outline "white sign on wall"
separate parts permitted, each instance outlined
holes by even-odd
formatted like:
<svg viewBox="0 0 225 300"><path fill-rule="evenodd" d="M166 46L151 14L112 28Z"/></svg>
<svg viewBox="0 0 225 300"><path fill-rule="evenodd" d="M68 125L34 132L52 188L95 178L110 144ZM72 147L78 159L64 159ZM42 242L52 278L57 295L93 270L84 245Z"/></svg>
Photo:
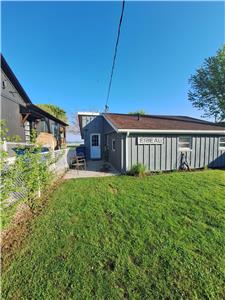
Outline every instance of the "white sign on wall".
<svg viewBox="0 0 225 300"><path fill-rule="evenodd" d="M138 137L138 144L144 145L151 144L159 145L164 143L164 138L160 137Z"/></svg>

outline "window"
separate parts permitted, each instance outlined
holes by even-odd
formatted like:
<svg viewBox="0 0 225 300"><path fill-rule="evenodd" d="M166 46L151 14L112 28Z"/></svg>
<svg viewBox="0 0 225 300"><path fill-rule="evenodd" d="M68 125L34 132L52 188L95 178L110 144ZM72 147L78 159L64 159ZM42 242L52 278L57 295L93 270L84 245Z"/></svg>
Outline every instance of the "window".
<svg viewBox="0 0 225 300"><path fill-rule="evenodd" d="M41 126L40 124L41 128L40 130L42 131L40 132L47 132L46 120L45 122L45 120L41 120Z"/></svg>
<svg viewBox="0 0 225 300"><path fill-rule="evenodd" d="M183 136L184 137L179 137L178 146L179 144L179 150L191 150L191 137L187 137Z"/></svg>
<svg viewBox="0 0 225 300"><path fill-rule="evenodd" d="M51 132L55 137L56 139L58 136L58 124L55 122L51 124Z"/></svg>
<svg viewBox="0 0 225 300"><path fill-rule="evenodd" d="M116 151L116 143L115 139L112 139L112 151Z"/></svg>
<svg viewBox="0 0 225 300"><path fill-rule="evenodd" d="M5 89L6 87L6 81L4 80L2 80L2 89Z"/></svg>
<svg viewBox="0 0 225 300"><path fill-rule="evenodd" d="M92 140L92 146L99 146L99 135L95 134L97 135L92 135L91 142Z"/></svg>
<svg viewBox="0 0 225 300"><path fill-rule="evenodd" d="M225 149L225 137L220 137L219 144L220 149Z"/></svg>

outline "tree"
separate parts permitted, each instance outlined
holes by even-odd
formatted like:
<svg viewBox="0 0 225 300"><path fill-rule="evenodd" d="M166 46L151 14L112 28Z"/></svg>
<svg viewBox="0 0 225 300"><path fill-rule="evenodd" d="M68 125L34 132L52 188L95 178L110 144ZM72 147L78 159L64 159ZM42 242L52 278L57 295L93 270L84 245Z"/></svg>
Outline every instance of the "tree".
<svg viewBox="0 0 225 300"><path fill-rule="evenodd" d="M127 114L134 115L146 115L146 112L142 109L139 110L134 112L130 112Z"/></svg>
<svg viewBox="0 0 225 300"><path fill-rule="evenodd" d="M76 111L73 111L69 112L69 118L70 120L68 129L67 127L67 132L69 132L69 133L77 135L80 134L80 130L78 114ZM92 112L94 113L98 112L95 108L91 108L89 109L84 109L84 111Z"/></svg>
<svg viewBox="0 0 225 300"><path fill-rule="evenodd" d="M204 114L203 117L214 117L215 122L219 122L225 119L225 44L222 49L218 50L216 56L205 59L203 64L198 70L197 68L195 75L190 76L189 83L191 84L191 88L188 94L188 99L192 102L193 106L200 110L203 110Z"/></svg>
<svg viewBox="0 0 225 300"><path fill-rule="evenodd" d="M56 117L57 118L65 122L69 121L68 120L66 113L63 109L55 105L51 104L38 104L37 106L49 113Z"/></svg>
<svg viewBox="0 0 225 300"><path fill-rule="evenodd" d="M71 120L68 128L67 131L72 134L76 135L80 133L80 129L79 124L78 114L75 112L76 113L71 113L71 117L70 118Z"/></svg>

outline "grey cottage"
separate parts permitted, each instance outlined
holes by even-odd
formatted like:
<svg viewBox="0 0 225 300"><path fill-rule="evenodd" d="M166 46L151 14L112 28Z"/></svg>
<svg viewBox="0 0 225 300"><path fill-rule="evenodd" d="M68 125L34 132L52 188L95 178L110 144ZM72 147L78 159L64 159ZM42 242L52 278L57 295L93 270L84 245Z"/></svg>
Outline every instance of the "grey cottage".
<svg viewBox="0 0 225 300"><path fill-rule="evenodd" d="M166 171L180 169L183 163L187 164L190 168L194 169L206 167L217 168L225 168L225 127L214 123L185 116L140 115L135 115L112 113L103 113L79 112L78 116L81 133L85 145L86 157L92 160L103 159L109 162L120 172L126 172L134 165L138 163L144 164L149 171Z"/></svg>

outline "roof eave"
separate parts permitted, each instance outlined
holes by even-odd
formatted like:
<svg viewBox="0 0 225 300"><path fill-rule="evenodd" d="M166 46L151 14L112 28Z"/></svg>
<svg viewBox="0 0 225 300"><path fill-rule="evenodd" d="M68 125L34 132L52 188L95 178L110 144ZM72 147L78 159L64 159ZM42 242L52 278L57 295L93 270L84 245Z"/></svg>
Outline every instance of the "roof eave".
<svg viewBox="0 0 225 300"><path fill-rule="evenodd" d="M116 132L119 132L119 129L109 120L105 114L102 114L102 115L104 118L109 124Z"/></svg>
<svg viewBox="0 0 225 300"><path fill-rule="evenodd" d="M29 104L33 103L32 102L27 94L23 88L12 70L6 61L3 55L1 53L1 66L3 71L8 78L11 82L24 101L25 103Z"/></svg>
<svg viewBox="0 0 225 300"><path fill-rule="evenodd" d="M42 109L38 106L34 104L30 103L27 107L29 108L29 107L33 108L34 111L38 111L39 112L43 115L50 119L55 121L55 122L59 123L64 126L69 126L68 124L54 116L46 111Z"/></svg>
<svg viewBox="0 0 225 300"><path fill-rule="evenodd" d="M217 135L225 134L225 130L161 130L155 129L157 130L151 129L118 129L117 132L124 133L128 133L126 132L133 133L156 133L163 134L161 133L172 134L170 133L179 134L192 134L190 133L197 134L219 134Z"/></svg>

